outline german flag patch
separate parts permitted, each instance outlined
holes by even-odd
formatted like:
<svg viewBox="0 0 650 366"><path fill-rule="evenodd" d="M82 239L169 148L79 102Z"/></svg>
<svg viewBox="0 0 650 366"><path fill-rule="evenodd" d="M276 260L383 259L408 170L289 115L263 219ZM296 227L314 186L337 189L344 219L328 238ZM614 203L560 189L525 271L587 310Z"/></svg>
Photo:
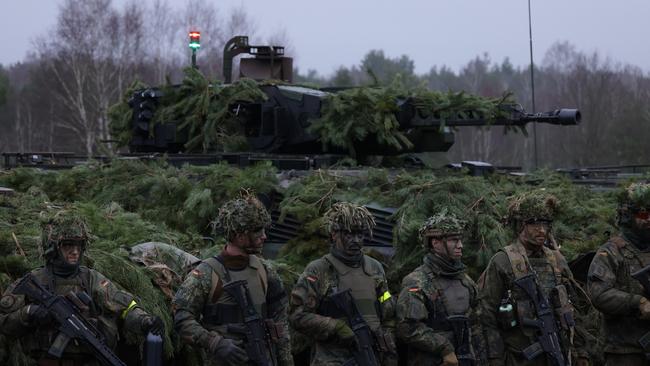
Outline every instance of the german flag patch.
<svg viewBox="0 0 650 366"><path fill-rule="evenodd" d="M410 292L417 292L421 289L418 287L412 287L407 290Z"/></svg>
<svg viewBox="0 0 650 366"><path fill-rule="evenodd" d="M306 279L311 282L313 283L317 281L318 280L317 277L313 276L307 276Z"/></svg>

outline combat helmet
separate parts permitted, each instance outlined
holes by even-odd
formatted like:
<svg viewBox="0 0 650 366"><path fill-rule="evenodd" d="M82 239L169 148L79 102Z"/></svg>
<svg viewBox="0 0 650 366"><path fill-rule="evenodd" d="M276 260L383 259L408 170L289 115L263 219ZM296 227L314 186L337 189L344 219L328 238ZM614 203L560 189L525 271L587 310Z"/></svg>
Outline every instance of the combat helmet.
<svg viewBox="0 0 650 366"><path fill-rule="evenodd" d="M456 235L462 235L466 223L462 220L458 219L455 214L448 212L445 208L436 214L428 218L420 228L418 232L420 240L425 249L429 249L429 242L430 238L443 238Z"/></svg>
<svg viewBox="0 0 650 366"><path fill-rule="evenodd" d="M549 193L544 189L540 189L527 192L511 197L508 204L508 221L516 232L520 232L524 224L537 221L543 221L552 222L559 206L559 200L553 195Z"/></svg>
<svg viewBox="0 0 650 366"><path fill-rule="evenodd" d="M233 238L236 234L258 231L271 225L271 217L263 204L255 195L248 191L244 191L241 197L227 202L220 207L216 220L213 223L215 229L223 234L229 240Z"/></svg>
<svg viewBox="0 0 650 366"><path fill-rule="evenodd" d="M617 197L618 205L618 223L624 225L629 225L634 214L640 211L650 211L650 183L632 183L620 191Z"/></svg>
<svg viewBox="0 0 650 366"><path fill-rule="evenodd" d="M370 235L372 235L372 231L376 224L372 215L366 207L352 203L346 202L339 202L332 205L332 206L324 215L324 223L329 233L332 233L342 231L355 231L359 230L364 231L368 231Z"/></svg>
<svg viewBox="0 0 650 366"><path fill-rule="evenodd" d="M63 241L68 240L77 241L81 243L81 251L83 252L87 248L89 240L89 231L86 221L78 214L70 210L60 210L50 217L44 219L42 226L41 241L41 247L43 252L43 256L49 261L54 259L58 256L59 250L59 246Z"/></svg>

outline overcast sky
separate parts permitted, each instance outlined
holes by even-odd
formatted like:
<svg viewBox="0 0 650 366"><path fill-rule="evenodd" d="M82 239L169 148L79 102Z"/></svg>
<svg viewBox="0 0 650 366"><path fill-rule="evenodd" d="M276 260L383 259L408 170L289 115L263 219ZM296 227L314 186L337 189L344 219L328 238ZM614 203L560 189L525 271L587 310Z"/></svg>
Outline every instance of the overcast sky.
<svg viewBox="0 0 650 366"><path fill-rule="evenodd" d="M500 62L507 56L517 66L525 66L529 61L528 15L527 0L367 0L214 0L225 14L229 9L242 5L257 24L261 36L285 28L297 54L295 64L303 72L312 69L329 76L339 65L355 66L370 49L383 49L388 57L398 57L405 54L415 61L417 74L427 72L431 67L445 65L457 70L477 55L488 53L493 61ZM555 41L568 41L580 51L590 53L596 51L614 61L636 65L646 72L650 72L650 0L531 0L535 62L541 62L545 52ZM59 0L0 0L0 63L6 65L23 60L34 38L45 33L54 26ZM184 0L170 1L182 7ZM120 7L126 0L114 0Z"/></svg>

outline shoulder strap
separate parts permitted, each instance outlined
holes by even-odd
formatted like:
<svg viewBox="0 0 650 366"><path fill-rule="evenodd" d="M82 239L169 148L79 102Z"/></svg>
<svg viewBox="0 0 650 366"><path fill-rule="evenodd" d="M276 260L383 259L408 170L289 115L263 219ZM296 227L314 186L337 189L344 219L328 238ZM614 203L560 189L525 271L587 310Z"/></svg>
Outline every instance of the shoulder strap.
<svg viewBox="0 0 650 366"><path fill-rule="evenodd" d="M252 255L248 258L250 258L250 264L257 269L258 277L260 279L264 293L265 294L267 293L268 285L268 275L266 267L262 261L256 256Z"/></svg>
<svg viewBox="0 0 650 366"><path fill-rule="evenodd" d="M223 286L219 286L222 281L219 279L224 275L221 273L225 272L225 268L221 262L214 257L210 257L202 261L210 266L212 270L211 277L211 289L208 297L212 303L217 302L221 295L223 290Z"/></svg>
<svg viewBox="0 0 650 366"><path fill-rule="evenodd" d="M518 243L514 243L507 246L502 249L508 257L515 279L518 279L525 276L529 273L528 266L525 254L521 252L525 250L522 245Z"/></svg>
<svg viewBox="0 0 650 366"><path fill-rule="evenodd" d="M91 282L91 270L84 266L80 266L79 271L80 269L80 274L83 290L88 293L89 291L92 287L90 286Z"/></svg>
<svg viewBox="0 0 650 366"><path fill-rule="evenodd" d="M558 250L554 250L544 247L543 249L546 257L553 270L555 277L556 281L556 285L562 284L562 271L559 264L560 262L559 256L562 254Z"/></svg>

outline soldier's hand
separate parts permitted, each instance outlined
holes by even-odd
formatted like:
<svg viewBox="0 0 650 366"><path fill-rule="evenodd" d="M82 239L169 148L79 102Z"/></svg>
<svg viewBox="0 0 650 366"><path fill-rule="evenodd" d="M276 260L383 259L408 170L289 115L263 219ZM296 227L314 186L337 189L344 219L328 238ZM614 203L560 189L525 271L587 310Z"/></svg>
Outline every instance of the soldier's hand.
<svg viewBox="0 0 650 366"><path fill-rule="evenodd" d="M458 366L459 364L457 357L454 352L451 352L443 356L443 361L442 365L445 366Z"/></svg>
<svg viewBox="0 0 650 366"><path fill-rule="evenodd" d="M212 351L214 354L224 361L226 365L241 365L248 361L248 357L245 351L235 343L235 341L231 339L221 338Z"/></svg>
<svg viewBox="0 0 650 366"><path fill-rule="evenodd" d="M334 329L334 332L336 336L339 340L343 342L347 342L351 341L355 338L355 334L345 321L338 319L336 322Z"/></svg>
<svg viewBox="0 0 650 366"><path fill-rule="evenodd" d="M650 320L650 302L647 298L643 297L642 297L639 304L640 319L645 320Z"/></svg>
<svg viewBox="0 0 650 366"><path fill-rule="evenodd" d="M164 323L160 317L156 316L150 316L145 318L142 322L142 331L146 334L150 332L155 335L159 335L161 336L164 332Z"/></svg>
<svg viewBox="0 0 650 366"><path fill-rule="evenodd" d="M27 305L27 314L28 320L31 324L38 325L49 323L52 319L50 314L46 307L34 304Z"/></svg>

